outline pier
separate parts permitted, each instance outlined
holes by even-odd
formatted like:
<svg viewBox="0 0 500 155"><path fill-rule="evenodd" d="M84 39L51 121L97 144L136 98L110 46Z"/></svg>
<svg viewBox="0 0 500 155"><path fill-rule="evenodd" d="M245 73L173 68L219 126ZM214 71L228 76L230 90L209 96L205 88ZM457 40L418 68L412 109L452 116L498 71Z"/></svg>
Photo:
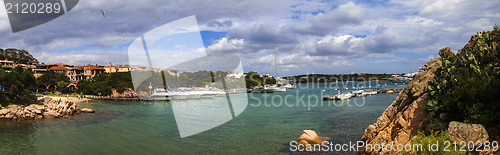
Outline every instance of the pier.
<svg viewBox="0 0 500 155"><path fill-rule="evenodd" d="M348 93L345 93L336 95L322 96L322 100L326 101L331 100L342 100L349 99L353 97L360 97L370 95L375 95L379 93L383 93L392 94L401 92L404 88L384 88L386 89L368 90L359 90Z"/></svg>

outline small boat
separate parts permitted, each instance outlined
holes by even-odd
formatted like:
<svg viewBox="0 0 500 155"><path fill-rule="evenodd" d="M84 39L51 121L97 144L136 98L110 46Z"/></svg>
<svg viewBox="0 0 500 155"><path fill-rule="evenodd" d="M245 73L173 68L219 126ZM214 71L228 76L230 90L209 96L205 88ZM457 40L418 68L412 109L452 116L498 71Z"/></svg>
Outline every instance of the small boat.
<svg viewBox="0 0 500 155"><path fill-rule="evenodd" d="M220 97L221 96L225 96L227 93L223 91L215 91L217 92L217 96Z"/></svg>
<svg viewBox="0 0 500 155"><path fill-rule="evenodd" d="M249 93L273 93L275 92L274 89L272 89L265 87L266 88L258 87L260 88L256 88L248 90Z"/></svg>
<svg viewBox="0 0 500 155"><path fill-rule="evenodd" d="M171 95L171 100L184 100L188 98L189 94L188 92L173 91L168 93L172 94Z"/></svg>
<svg viewBox="0 0 500 155"><path fill-rule="evenodd" d="M376 95L378 93L375 89L374 91L366 91L362 93L364 96L369 95Z"/></svg>
<svg viewBox="0 0 500 155"><path fill-rule="evenodd" d="M190 95L186 98L189 99L200 99L203 94L202 92L198 91L188 91L190 92L186 92Z"/></svg>
<svg viewBox="0 0 500 155"><path fill-rule="evenodd" d="M353 97L354 94L350 93L346 93L346 94L337 95L335 98L337 99L335 100L340 100L351 99L349 98Z"/></svg>
<svg viewBox="0 0 500 155"><path fill-rule="evenodd" d="M365 96L363 94L364 90L356 90L358 91L353 91L352 94L357 97Z"/></svg>
<svg viewBox="0 0 500 155"><path fill-rule="evenodd" d="M287 84L283 86L284 88L289 89L296 89L296 86L291 84Z"/></svg>
<svg viewBox="0 0 500 155"><path fill-rule="evenodd" d="M275 90L273 91L276 92L286 92L287 88L282 87L278 87L275 85L273 85L267 88Z"/></svg>
<svg viewBox="0 0 500 155"><path fill-rule="evenodd" d="M202 93L201 98L206 99L211 99L218 95L218 93L214 91L199 91Z"/></svg>

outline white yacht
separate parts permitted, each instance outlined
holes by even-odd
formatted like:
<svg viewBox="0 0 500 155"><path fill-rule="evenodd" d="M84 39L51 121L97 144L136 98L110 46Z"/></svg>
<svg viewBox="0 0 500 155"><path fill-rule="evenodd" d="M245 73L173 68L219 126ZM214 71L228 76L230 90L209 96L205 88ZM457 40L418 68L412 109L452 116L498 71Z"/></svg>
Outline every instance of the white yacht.
<svg viewBox="0 0 500 155"><path fill-rule="evenodd" d="M200 99L203 94L202 92L198 91L188 91L187 93L190 95L186 98L189 99Z"/></svg>
<svg viewBox="0 0 500 155"><path fill-rule="evenodd" d="M336 100L342 100L349 99L354 96L353 95L352 93L346 93L344 94L338 95L336 96Z"/></svg>
<svg viewBox="0 0 500 155"><path fill-rule="evenodd" d="M217 92L217 96L225 96L227 93L223 91L215 91Z"/></svg>
<svg viewBox="0 0 500 155"><path fill-rule="evenodd" d="M273 92L286 92L287 88L283 87L279 87L274 85L269 87L275 91Z"/></svg>
<svg viewBox="0 0 500 155"><path fill-rule="evenodd" d="M291 84L287 84L283 86L284 88L289 89L296 89L296 86Z"/></svg>
<svg viewBox="0 0 500 155"><path fill-rule="evenodd" d="M184 100L188 98L189 94L188 92L174 91L172 91L168 93L172 94L171 95L171 100Z"/></svg>
<svg viewBox="0 0 500 155"><path fill-rule="evenodd" d="M154 89L154 93L151 96L154 100L167 101L171 100L172 96L172 94L170 94L167 90L163 89Z"/></svg>
<svg viewBox="0 0 500 155"><path fill-rule="evenodd" d="M215 91L211 91L205 90L204 91L200 91L203 95L200 97L206 99L211 99L218 95L219 94Z"/></svg>

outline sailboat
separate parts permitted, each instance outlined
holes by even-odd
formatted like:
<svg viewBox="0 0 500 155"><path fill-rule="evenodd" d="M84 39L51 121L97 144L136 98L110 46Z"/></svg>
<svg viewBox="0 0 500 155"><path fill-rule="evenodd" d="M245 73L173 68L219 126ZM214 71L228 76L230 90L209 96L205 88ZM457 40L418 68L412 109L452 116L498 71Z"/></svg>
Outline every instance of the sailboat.
<svg viewBox="0 0 500 155"><path fill-rule="evenodd" d="M281 82L282 81L278 79L278 65L279 65L277 57L277 48L274 49L275 59L275 69L276 75L275 73L276 81L276 85L273 85L269 87L274 90L276 92L286 92L287 88L283 87ZM277 86L280 85L282 86Z"/></svg>

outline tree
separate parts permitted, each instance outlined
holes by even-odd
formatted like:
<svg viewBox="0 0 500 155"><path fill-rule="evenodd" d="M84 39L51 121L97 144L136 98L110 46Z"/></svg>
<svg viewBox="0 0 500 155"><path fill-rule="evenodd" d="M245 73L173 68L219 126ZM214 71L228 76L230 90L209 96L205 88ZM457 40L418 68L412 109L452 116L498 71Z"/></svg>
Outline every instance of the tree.
<svg viewBox="0 0 500 155"><path fill-rule="evenodd" d="M66 92L67 90L67 88L66 88L68 84L68 82L64 81L59 81L57 82L58 90L58 91L62 92Z"/></svg>
<svg viewBox="0 0 500 155"><path fill-rule="evenodd" d="M50 89L51 86L56 87L58 87L58 83L59 81L63 81L67 83L69 83L69 78L63 74L57 73L53 70L49 70L42 75L42 76L37 79L39 84L45 86L46 89Z"/></svg>
<svg viewBox="0 0 500 155"><path fill-rule="evenodd" d="M78 88L77 92L92 95L99 95L99 93L104 94L111 94L114 87L118 93L122 93L127 90L133 88L132 79L130 73L131 72L118 72L116 73L111 73L101 74L89 80L80 80L78 84Z"/></svg>
<svg viewBox="0 0 500 155"><path fill-rule="evenodd" d="M254 88L256 86L260 86L262 82L260 82L264 79L256 72L251 71L247 73L245 77L245 83L246 81L247 88Z"/></svg>
<svg viewBox="0 0 500 155"><path fill-rule="evenodd" d="M24 70L20 65L12 69L8 73L0 69L0 74L1 84L2 88L0 92L0 100L2 100L3 105L8 104L7 102L10 102L18 104L23 104L27 105L36 102L36 98L33 94L36 87L36 81L34 76L30 69Z"/></svg>
<svg viewBox="0 0 500 155"><path fill-rule="evenodd" d="M263 81L261 82L267 85L272 84L276 84L276 79L274 77L270 77L266 75L264 76L263 77Z"/></svg>
<svg viewBox="0 0 500 155"><path fill-rule="evenodd" d="M3 71L1 64L0 67L0 102L2 106L6 106L7 104L7 100L6 102L7 97L5 91L4 93L5 87L5 86L7 83L6 78L7 74L4 69Z"/></svg>

